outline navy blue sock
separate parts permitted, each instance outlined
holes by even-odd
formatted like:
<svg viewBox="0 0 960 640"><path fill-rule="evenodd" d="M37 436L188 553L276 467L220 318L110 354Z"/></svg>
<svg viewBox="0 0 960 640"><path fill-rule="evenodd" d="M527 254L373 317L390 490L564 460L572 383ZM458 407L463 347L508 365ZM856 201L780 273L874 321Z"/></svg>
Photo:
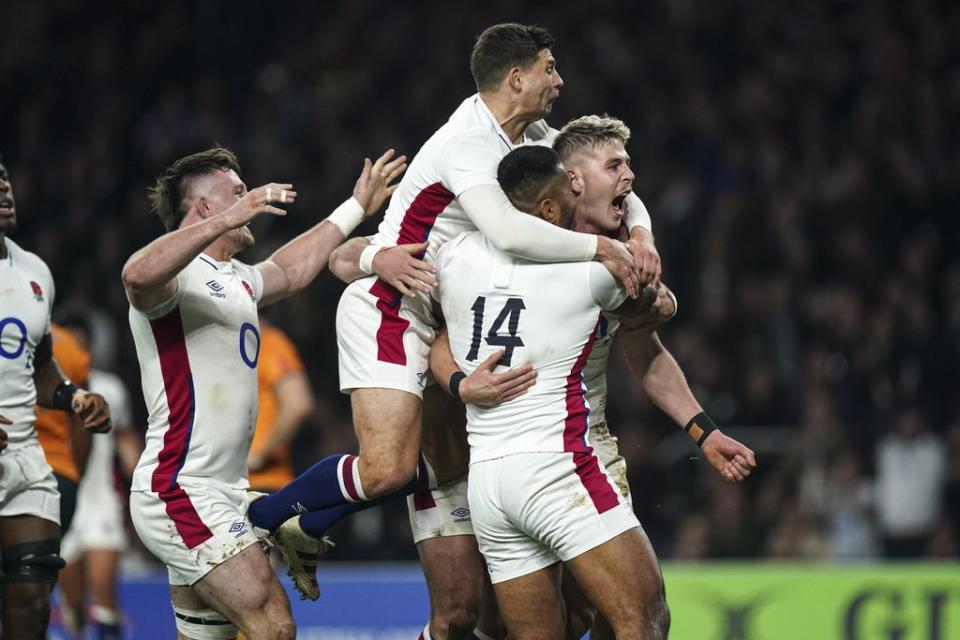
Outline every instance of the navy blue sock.
<svg viewBox="0 0 960 640"><path fill-rule="evenodd" d="M348 505L356 501L367 501L357 485L354 470L357 456L338 454L322 459L277 492L252 502L249 509L249 518L255 526L273 531L286 520L300 513Z"/></svg>
<svg viewBox="0 0 960 640"><path fill-rule="evenodd" d="M307 533L316 538L321 538L331 526L350 514L383 504L406 496L416 491L417 483L416 477L403 488L395 492L370 501L354 502L302 514L300 520L300 526Z"/></svg>
<svg viewBox="0 0 960 640"><path fill-rule="evenodd" d="M92 622L93 639L98 640L122 640L122 628L120 624L111 624L96 622Z"/></svg>

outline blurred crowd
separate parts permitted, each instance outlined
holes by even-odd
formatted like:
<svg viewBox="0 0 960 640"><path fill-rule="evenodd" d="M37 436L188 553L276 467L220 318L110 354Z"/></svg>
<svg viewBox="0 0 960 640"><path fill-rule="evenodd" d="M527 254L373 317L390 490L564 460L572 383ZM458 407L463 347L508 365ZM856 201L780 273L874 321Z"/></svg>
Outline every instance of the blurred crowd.
<svg viewBox="0 0 960 640"><path fill-rule="evenodd" d="M57 281L57 309L87 308L98 329L95 363L120 373L137 395L138 373L119 273L126 256L163 231L146 210L145 188L173 159L219 142L238 152L247 185L290 181L301 195L287 217L255 222L257 245L244 259L260 260L289 237L320 220L350 193L363 159L391 146L411 156L473 88L466 61L477 33L501 21L539 22L560 38L554 50L566 85L549 121L555 126L584 113L608 112L631 125L635 189L651 210L666 281L679 298L679 315L660 332L710 415L748 445L757 442L759 468L745 485L724 485L688 441L679 456L663 444L685 435L641 395L622 361L612 367L609 419L628 461L638 514L662 558L799 558L956 557L960 552L960 236L960 6L933 2L653 2L519 3L234 3L216 0L139 3L52 0L0 5L0 152L12 173L21 227L12 238L47 261ZM269 314L301 349L318 405L295 447L298 465L355 447L347 398L338 393L334 315L341 284L327 273L304 294L278 305ZM335 558L414 558L403 503L362 513L335 529Z"/></svg>

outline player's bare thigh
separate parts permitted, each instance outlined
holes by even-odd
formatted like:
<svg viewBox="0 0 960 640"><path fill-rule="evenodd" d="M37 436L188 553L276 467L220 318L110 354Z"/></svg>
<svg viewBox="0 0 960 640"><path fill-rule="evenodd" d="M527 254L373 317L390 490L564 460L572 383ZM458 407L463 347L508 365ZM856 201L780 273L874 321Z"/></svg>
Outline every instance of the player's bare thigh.
<svg viewBox="0 0 960 640"><path fill-rule="evenodd" d="M443 484L461 477L467 473L469 461L469 447L467 439L465 405L448 394L438 385L433 385L424 389L424 397L421 440L423 450L434 469L439 483Z"/></svg>
<svg viewBox="0 0 960 640"><path fill-rule="evenodd" d="M478 616L483 588L485 570L475 537L470 535L429 538L418 543L417 547L429 591L431 610L430 628L434 638L460 637L474 628Z"/></svg>
<svg viewBox="0 0 960 640"><path fill-rule="evenodd" d="M171 599L175 607L196 610L208 608L213 609L233 622L251 639L268 638L292 638L294 627L288 598L272 570L266 555L258 545L252 545L216 567L193 586L170 586Z"/></svg>
<svg viewBox="0 0 960 640"><path fill-rule="evenodd" d="M617 633L617 638L661 639L669 627L669 616L665 602L663 580L654 551L646 535L639 526L622 533L603 544L570 560L566 564L584 593Z"/></svg>
<svg viewBox="0 0 960 640"><path fill-rule="evenodd" d="M502 617L512 640L556 640L564 637L564 605L560 589L561 566L559 562L548 567L523 576L495 584L494 591Z"/></svg>
<svg viewBox="0 0 960 640"><path fill-rule="evenodd" d="M371 498L399 489L412 478L416 470L417 458L420 447L422 400L414 394L394 389L376 388L362 388L351 391L351 401L354 425L360 447L359 470L364 493Z"/></svg>

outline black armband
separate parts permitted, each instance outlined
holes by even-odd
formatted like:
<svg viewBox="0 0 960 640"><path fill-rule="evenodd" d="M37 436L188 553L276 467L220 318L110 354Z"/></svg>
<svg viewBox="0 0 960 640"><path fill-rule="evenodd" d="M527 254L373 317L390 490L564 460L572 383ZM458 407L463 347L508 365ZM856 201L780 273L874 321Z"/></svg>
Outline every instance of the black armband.
<svg viewBox="0 0 960 640"><path fill-rule="evenodd" d="M73 398L79 389L79 387L68 380L64 380L57 387L54 392L52 406L56 409L69 412L73 412L72 404Z"/></svg>
<svg viewBox="0 0 960 640"><path fill-rule="evenodd" d="M684 429L693 440L700 446L701 446L710 433L717 430L717 426L705 412L701 412L692 418L686 425Z"/></svg>
<svg viewBox="0 0 960 640"><path fill-rule="evenodd" d="M460 383L468 376L461 371L457 371L450 376L449 386L450 392L453 397L462 402L462 399L459 392Z"/></svg>

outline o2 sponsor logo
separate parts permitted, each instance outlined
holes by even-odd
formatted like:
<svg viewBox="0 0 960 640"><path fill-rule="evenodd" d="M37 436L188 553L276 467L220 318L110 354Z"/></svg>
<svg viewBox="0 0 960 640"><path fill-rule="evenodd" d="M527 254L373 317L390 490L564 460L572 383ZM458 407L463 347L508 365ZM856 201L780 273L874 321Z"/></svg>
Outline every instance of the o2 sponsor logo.
<svg viewBox="0 0 960 640"><path fill-rule="evenodd" d="M248 322L244 322L241 326L239 334L239 348L241 357L244 363L251 369L255 369L258 361L260 345L260 336L256 327Z"/></svg>
<svg viewBox="0 0 960 640"><path fill-rule="evenodd" d="M20 357L24 353L28 335L26 326L21 320L15 317L0 318L0 357L10 360L14 360ZM12 337L12 350L10 347Z"/></svg>

